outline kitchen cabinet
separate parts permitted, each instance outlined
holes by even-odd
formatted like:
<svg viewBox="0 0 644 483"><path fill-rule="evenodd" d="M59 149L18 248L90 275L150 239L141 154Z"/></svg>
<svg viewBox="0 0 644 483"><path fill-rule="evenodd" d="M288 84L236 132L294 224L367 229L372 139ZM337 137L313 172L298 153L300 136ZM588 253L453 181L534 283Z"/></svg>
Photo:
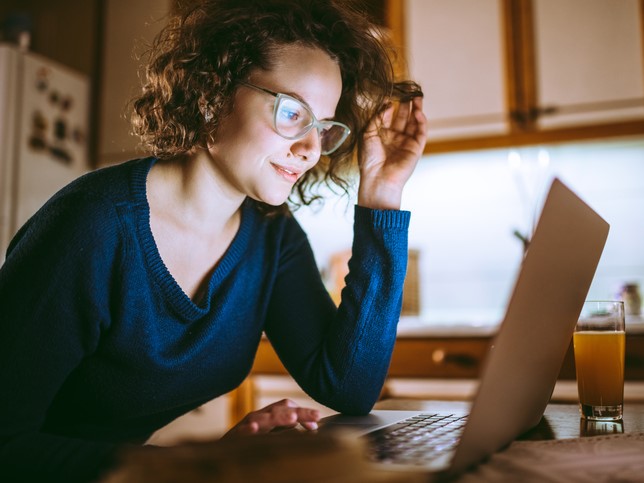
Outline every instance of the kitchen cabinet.
<svg viewBox="0 0 644 483"><path fill-rule="evenodd" d="M447 138L502 134L509 132L510 126L507 110L503 49L502 1L496 0L407 0L406 5L405 41L407 62L410 76L421 84L425 93L425 109L428 120L428 134L430 142L440 139Z"/></svg>
<svg viewBox="0 0 644 483"><path fill-rule="evenodd" d="M642 52L642 3L638 0L567 0L563 1L543 0L534 0L533 8L535 47L535 69L537 90L535 102L537 126L542 129L546 128L644 118L644 56Z"/></svg>
<svg viewBox="0 0 644 483"><path fill-rule="evenodd" d="M485 335L441 336L423 335L399 336L396 342L389 371L388 377L403 378L413 378L470 379L479 377L490 345L495 334ZM644 330L627 332L625 377L627 380L644 381ZM287 373L266 338L261 340L252 374L283 375ZM575 379L574 358L571 342L559 376L560 379Z"/></svg>
<svg viewBox="0 0 644 483"><path fill-rule="evenodd" d="M425 0L406 0L403 5L405 49L409 73L424 87L426 112L428 116L428 142L426 153L495 147L504 147L644 133L644 0Z"/></svg>

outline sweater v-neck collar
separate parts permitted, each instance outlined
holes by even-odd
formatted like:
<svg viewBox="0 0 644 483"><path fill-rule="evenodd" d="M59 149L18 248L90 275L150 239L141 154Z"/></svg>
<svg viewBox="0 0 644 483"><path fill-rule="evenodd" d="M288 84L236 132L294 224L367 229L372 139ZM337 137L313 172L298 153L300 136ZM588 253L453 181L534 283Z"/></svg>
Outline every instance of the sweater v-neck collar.
<svg viewBox="0 0 644 483"><path fill-rule="evenodd" d="M157 158L147 158L136 164L133 170L131 184L131 190L135 207L136 227L147 268L164 297L176 313L188 321L196 320L206 315L213 309L213 293L231 271L234 266L241 262L242 255L248 245L256 212L247 201L242 204L240 226L230 245L211 274L207 288L199 303L193 302L176 281L167 268L161 257L152 233L150 223L150 209L147 197L146 184L148 173L157 160Z"/></svg>

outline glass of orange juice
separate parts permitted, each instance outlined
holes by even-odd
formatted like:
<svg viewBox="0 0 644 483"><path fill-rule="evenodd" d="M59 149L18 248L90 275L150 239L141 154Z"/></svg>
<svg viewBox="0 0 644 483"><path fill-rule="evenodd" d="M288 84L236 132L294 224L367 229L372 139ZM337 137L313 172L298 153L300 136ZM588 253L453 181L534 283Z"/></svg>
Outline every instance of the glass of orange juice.
<svg viewBox="0 0 644 483"><path fill-rule="evenodd" d="M624 305L623 301L586 301L584 305L573 336L574 353L581 417L591 420L606 421L622 419L623 404L625 350L625 328Z"/></svg>

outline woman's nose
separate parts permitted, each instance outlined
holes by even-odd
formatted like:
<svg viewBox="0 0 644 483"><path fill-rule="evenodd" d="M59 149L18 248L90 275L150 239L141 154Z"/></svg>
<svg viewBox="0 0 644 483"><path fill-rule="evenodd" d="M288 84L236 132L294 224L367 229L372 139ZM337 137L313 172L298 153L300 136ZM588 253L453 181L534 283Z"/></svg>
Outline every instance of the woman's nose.
<svg viewBox="0 0 644 483"><path fill-rule="evenodd" d="M291 150L295 155L306 161L312 162L316 163L319 159L321 154L321 145L319 133L317 128L313 128L303 137L294 141Z"/></svg>

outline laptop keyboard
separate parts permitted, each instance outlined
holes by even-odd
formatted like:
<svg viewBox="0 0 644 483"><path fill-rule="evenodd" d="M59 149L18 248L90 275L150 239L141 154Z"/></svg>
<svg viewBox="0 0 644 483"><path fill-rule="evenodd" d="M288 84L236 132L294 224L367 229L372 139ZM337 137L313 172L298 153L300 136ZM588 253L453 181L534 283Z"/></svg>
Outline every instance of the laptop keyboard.
<svg viewBox="0 0 644 483"><path fill-rule="evenodd" d="M369 456L372 461L416 465L425 465L445 453L453 451L458 443L468 416L437 414L421 414L378 430L367 435L370 441L369 450Z"/></svg>

